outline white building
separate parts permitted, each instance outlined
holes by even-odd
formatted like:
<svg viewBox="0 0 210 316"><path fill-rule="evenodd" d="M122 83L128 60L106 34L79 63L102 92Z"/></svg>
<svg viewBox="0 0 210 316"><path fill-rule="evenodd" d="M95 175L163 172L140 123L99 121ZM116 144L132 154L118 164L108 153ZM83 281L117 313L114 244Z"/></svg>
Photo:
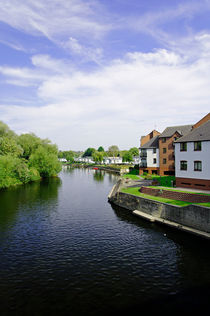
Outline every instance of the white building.
<svg viewBox="0 0 210 316"><path fill-rule="evenodd" d="M131 162L135 165L139 165L141 160L140 161L140 156L133 156L133 161Z"/></svg>
<svg viewBox="0 0 210 316"><path fill-rule="evenodd" d="M193 129L190 133L180 138L174 142L175 146L175 164L176 186L210 190L210 120L197 127Z"/></svg>
<svg viewBox="0 0 210 316"><path fill-rule="evenodd" d="M121 164L122 162L122 157L104 157L103 162L103 164Z"/></svg>
<svg viewBox="0 0 210 316"><path fill-rule="evenodd" d="M144 174L142 173L156 174L158 173L159 163L159 148L158 144L159 136L154 136L156 137L151 138L147 143L140 147L140 175Z"/></svg>
<svg viewBox="0 0 210 316"><path fill-rule="evenodd" d="M90 163L94 163L93 158L89 156L85 157L82 157L74 158L74 161L77 162Z"/></svg>

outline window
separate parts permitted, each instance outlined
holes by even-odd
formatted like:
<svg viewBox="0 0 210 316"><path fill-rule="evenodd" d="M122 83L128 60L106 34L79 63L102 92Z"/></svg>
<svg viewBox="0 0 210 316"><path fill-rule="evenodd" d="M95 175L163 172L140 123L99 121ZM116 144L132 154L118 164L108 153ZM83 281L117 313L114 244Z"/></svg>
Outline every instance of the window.
<svg viewBox="0 0 210 316"><path fill-rule="evenodd" d="M164 157L163 162L163 164L166 164L166 159Z"/></svg>
<svg viewBox="0 0 210 316"><path fill-rule="evenodd" d="M187 143L185 142L181 143L180 144L180 151L187 151Z"/></svg>
<svg viewBox="0 0 210 316"><path fill-rule="evenodd" d="M187 161L180 161L180 170L187 170Z"/></svg>
<svg viewBox="0 0 210 316"><path fill-rule="evenodd" d="M156 158L153 159L153 164L156 164Z"/></svg>
<svg viewBox="0 0 210 316"><path fill-rule="evenodd" d="M194 143L194 151L201 151L201 142L199 141L195 142Z"/></svg>
<svg viewBox="0 0 210 316"><path fill-rule="evenodd" d="M162 138L162 142L165 143L166 142L166 138L164 138L166 137Z"/></svg>
<svg viewBox="0 0 210 316"><path fill-rule="evenodd" d="M202 162L200 161L194 161L194 171L202 171Z"/></svg>
<svg viewBox="0 0 210 316"><path fill-rule="evenodd" d="M156 152L156 148L153 148L153 154L157 153Z"/></svg>
<svg viewBox="0 0 210 316"><path fill-rule="evenodd" d="M166 148L163 148L163 153L166 153Z"/></svg>

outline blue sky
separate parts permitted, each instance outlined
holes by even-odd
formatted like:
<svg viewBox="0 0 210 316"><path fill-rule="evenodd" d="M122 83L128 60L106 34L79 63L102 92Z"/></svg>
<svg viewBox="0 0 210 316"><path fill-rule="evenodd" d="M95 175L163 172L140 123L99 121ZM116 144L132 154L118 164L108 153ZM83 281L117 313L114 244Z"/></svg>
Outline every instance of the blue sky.
<svg viewBox="0 0 210 316"><path fill-rule="evenodd" d="M175 0L111 0L23 0L0 0L0 119L6 123L18 134L32 132L43 138L48 138L61 149L84 150L88 147L97 147L101 145L106 149L111 145L118 145L120 149L127 149L139 145L140 137L155 128L161 132L169 125L193 124L210 111L210 1L206 0L195 1Z"/></svg>

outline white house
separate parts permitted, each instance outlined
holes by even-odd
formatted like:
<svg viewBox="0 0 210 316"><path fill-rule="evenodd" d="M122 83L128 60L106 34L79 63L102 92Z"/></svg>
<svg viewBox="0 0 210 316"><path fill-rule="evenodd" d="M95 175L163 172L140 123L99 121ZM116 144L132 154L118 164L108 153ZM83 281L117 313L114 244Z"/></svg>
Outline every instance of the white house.
<svg viewBox="0 0 210 316"><path fill-rule="evenodd" d="M140 160L141 162L140 157L141 156L133 156L133 161L131 162L135 165L136 165L140 164Z"/></svg>
<svg viewBox="0 0 210 316"><path fill-rule="evenodd" d="M104 157L103 162L105 164L121 164L122 162L122 157Z"/></svg>
<svg viewBox="0 0 210 316"><path fill-rule="evenodd" d="M193 129L190 133L178 139L174 142L175 148L175 164L176 186L179 187L184 187L201 189L210 190L210 120L197 127Z"/></svg>
<svg viewBox="0 0 210 316"><path fill-rule="evenodd" d="M157 135L149 140L147 143L140 147L140 166L139 171L140 169L140 175L144 173L145 172L151 174L156 174L158 173L159 163L159 151L158 142L159 136Z"/></svg>

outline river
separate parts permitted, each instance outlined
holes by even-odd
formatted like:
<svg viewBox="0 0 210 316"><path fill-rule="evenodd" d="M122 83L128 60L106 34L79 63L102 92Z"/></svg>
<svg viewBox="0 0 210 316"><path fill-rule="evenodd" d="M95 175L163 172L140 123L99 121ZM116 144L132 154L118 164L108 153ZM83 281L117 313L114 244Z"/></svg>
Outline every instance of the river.
<svg viewBox="0 0 210 316"><path fill-rule="evenodd" d="M163 226L148 222L136 217L126 210L112 206L106 201L109 192L118 179L117 175L98 170L65 168L57 178L0 191L0 315L72 315L105 315L112 311L117 315L126 312L130 314L145 311L163 311L174 310L191 311L207 306L210 293L210 259L209 242L194 236Z"/></svg>

